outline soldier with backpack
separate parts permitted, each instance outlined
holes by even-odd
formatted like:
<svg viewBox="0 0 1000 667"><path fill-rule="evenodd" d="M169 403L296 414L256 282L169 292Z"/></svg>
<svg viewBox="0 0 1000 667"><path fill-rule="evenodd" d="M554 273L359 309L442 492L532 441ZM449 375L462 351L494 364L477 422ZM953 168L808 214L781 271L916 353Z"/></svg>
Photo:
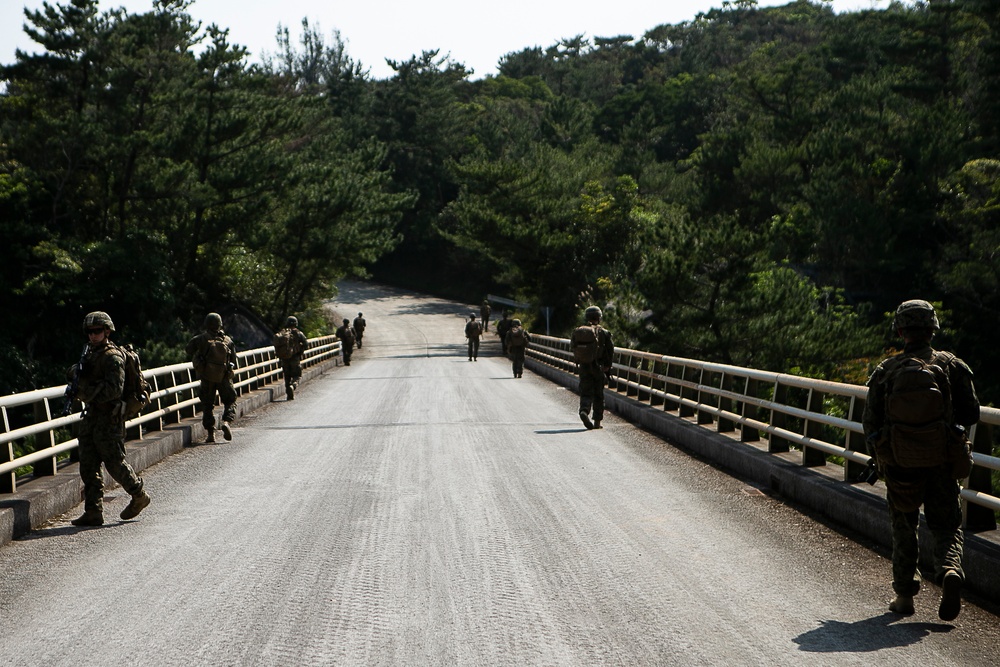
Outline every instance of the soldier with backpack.
<svg viewBox="0 0 1000 667"><path fill-rule="evenodd" d="M337 329L335 333L338 338L341 342L343 359L346 367L350 365L354 346L356 339L356 335L348 319L344 317L342 326Z"/></svg>
<svg viewBox="0 0 1000 667"><path fill-rule="evenodd" d="M86 315L83 322L83 330L88 341L87 348L79 363L70 368L69 374L74 390L71 399L82 401L85 405L78 434L80 459L79 468L84 487L84 513L71 522L77 526L100 526L104 523L103 512L104 484L101 469L102 462L109 473L131 497L131 501L119 516L124 520L135 518L151 501L143 482L125 458L126 356L108 337L116 329L107 312L95 311Z"/></svg>
<svg viewBox="0 0 1000 667"><path fill-rule="evenodd" d="M296 317L290 316L286 318L285 327L276 333L273 339L276 354L281 364L286 391L287 400L294 400L296 390L302 375L301 358L307 347L308 341L304 333L297 328L298 321Z"/></svg>
<svg viewBox="0 0 1000 667"><path fill-rule="evenodd" d="M501 319L496 322L495 331L500 340L502 348L502 354L507 355L508 353L508 349L506 339L507 334L510 330L512 325L512 320L508 318L509 313L505 310L503 310Z"/></svg>
<svg viewBox="0 0 1000 667"><path fill-rule="evenodd" d="M232 439L231 426L236 414L236 394L233 382L233 373L238 363L234 341L223 331L221 315L210 312L206 317L204 324L205 331L191 339L186 347L187 354L191 357L195 372L201 381L199 395L202 414L202 423L206 431L206 443L215 443L215 427L216 421L214 413L215 398L217 393L223 405L221 428L224 437L227 441Z"/></svg>
<svg viewBox="0 0 1000 667"><path fill-rule="evenodd" d="M480 323L476 321L476 317L475 313L470 313L469 320L465 327L465 335L468 340L468 349L469 361L478 361L478 353L480 345L480 339L483 334L483 329Z"/></svg>
<svg viewBox="0 0 1000 667"><path fill-rule="evenodd" d="M531 340L530 335L523 326L520 319L513 319L510 323L509 329L504 340L505 349L509 350L512 358L512 364L513 374L515 378L521 378L523 374L523 370L525 357L525 351ZM499 330L499 322L497 327Z"/></svg>
<svg viewBox="0 0 1000 667"><path fill-rule="evenodd" d="M598 306L589 306L585 312L586 323L573 331L570 340L570 348L578 365L579 375L580 401L579 417L587 429L600 429L604 411L604 384L613 364L614 345L610 332L600 325L603 313ZM593 420L589 417L593 408Z"/></svg>
<svg viewBox="0 0 1000 667"><path fill-rule="evenodd" d="M881 478L885 480L892 535L892 586L896 596L888 608L895 613L908 616L915 612L913 599L920 589L918 537L919 511L922 504L932 537L934 575L943 590L937 615L947 622L957 617L961 609L961 588L964 580L962 514L958 481L968 476L972 465L970 445L966 434L979 419L979 405L970 368L957 356L931 348L931 340L940 327L934 308L928 301L910 299L897 308L892 328L904 339L904 351L881 362L869 379L863 424L869 450Z"/></svg>

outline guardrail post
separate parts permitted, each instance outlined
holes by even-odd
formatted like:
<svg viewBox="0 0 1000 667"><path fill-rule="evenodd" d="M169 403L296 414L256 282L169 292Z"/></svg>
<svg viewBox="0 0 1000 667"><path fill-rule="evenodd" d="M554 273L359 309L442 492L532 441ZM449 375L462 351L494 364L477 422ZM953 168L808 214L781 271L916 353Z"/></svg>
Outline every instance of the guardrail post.
<svg viewBox="0 0 1000 667"><path fill-rule="evenodd" d="M868 454L866 442L863 434L848 431L846 435L845 448L851 451L856 451ZM861 423L861 416L864 412L866 400L861 398L851 397L850 406L848 413L848 420ZM866 466L846 459L844 467L844 480L848 482L855 480L864 470Z"/></svg>
<svg viewBox="0 0 1000 667"><path fill-rule="evenodd" d="M670 362L667 362L666 368L664 372L664 386L663 390L665 395L674 396L680 396L682 391L682 386L676 382L672 382L675 378L670 374L674 367ZM677 401L664 397L664 411L672 412L676 410L679 412L680 405ZM684 368L682 365L681 370L681 377L683 377Z"/></svg>
<svg viewBox="0 0 1000 667"><path fill-rule="evenodd" d="M0 493L5 494L15 493L16 488L16 476L14 470L0 475ZM0 463L7 463L14 459L13 442L9 442L0 448ZM7 430L5 423L5 431ZM6 421L6 414L4 416Z"/></svg>
<svg viewBox="0 0 1000 667"><path fill-rule="evenodd" d="M724 418L720 416L717 423L717 431L722 433L735 431L735 424L732 420ZM727 412L733 412L733 402L731 398L727 396L720 396L718 400L718 406L720 410ZM725 373L721 373L720 387L723 391L732 392L733 383L731 374Z"/></svg>
<svg viewBox="0 0 1000 667"><path fill-rule="evenodd" d="M655 392L657 380L664 380L664 391L666 390L666 386L664 377L666 373L666 365L661 360L652 360L650 363L650 392L649 403L651 407L657 407L663 405L665 401L662 397ZM663 373L658 372L657 368L659 364L664 364Z"/></svg>
<svg viewBox="0 0 1000 667"><path fill-rule="evenodd" d="M684 366L682 370L682 380L685 382L679 386L679 393L680 397L696 401L698 392L689 385L696 384L700 374L700 369L691 367ZM695 409L682 403L678 407L678 416L682 418L689 417L695 414Z"/></svg>
<svg viewBox="0 0 1000 667"><path fill-rule="evenodd" d="M33 463L32 468L33 475L37 477L52 476L56 474L57 470L57 456L52 456ZM48 400L44 400L40 403L35 403L33 407L35 423L46 422L52 420L50 405ZM55 433L50 428L45 435L35 435L37 445L35 450L50 448L56 445Z"/></svg>
<svg viewBox="0 0 1000 667"><path fill-rule="evenodd" d="M966 503L965 529L971 532L979 532L995 530L997 526L995 513L989 508L974 503ZM981 466L974 466L966 485L967 489L994 495L992 483L992 470ZM993 430L992 425L980 423L975 426L974 440L972 446L974 452L993 456Z"/></svg>
<svg viewBox="0 0 1000 667"><path fill-rule="evenodd" d="M715 373L701 369L699 376L698 384L704 386L714 386ZM708 404L713 407L716 407L714 400L715 396L710 392L703 392L700 388L697 393L697 400L700 405ZM698 410L697 423L703 425L714 423L715 419L713 414L704 410ZM705 393L709 394L706 399Z"/></svg>
<svg viewBox="0 0 1000 667"><path fill-rule="evenodd" d="M779 452L786 452L790 450L789 443L784 438L770 434L768 440L768 452L774 453ZM777 404L785 405L787 400L787 387L776 381L773 388L772 401ZM782 412L772 409L769 422L773 427L785 429L787 425L787 416Z"/></svg>
<svg viewBox="0 0 1000 667"><path fill-rule="evenodd" d="M816 467L826 465L826 457L825 453L819 450L808 447L803 447L803 456L802 465L809 467ZM824 408L825 394L814 389L810 389L808 393L807 404L807 410L812 413L824 414ZM822 425L812 420L806 420L803 433L806 437L821 439L822 433Z"/></svg>
<svg viewBox="0 0 1000 667"><path fill-rule="evenodd" d="M759 430L744 423L740 427L740 438L741 442L758 442L760 438ZM754 403L747 401L743 401L738 407L740 415L745 419L755 419L757 407ZM758 380L747 377L745 387L744 396L748 397L759 398L760 384Z"/></svg>

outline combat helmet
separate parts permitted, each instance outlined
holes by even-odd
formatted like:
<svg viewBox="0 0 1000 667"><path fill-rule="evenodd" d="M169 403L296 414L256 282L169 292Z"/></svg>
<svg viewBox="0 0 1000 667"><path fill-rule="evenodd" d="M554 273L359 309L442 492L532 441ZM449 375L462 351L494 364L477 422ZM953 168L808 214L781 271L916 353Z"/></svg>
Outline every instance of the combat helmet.
<svg viewBox="0 0 1000 667"><path fill-rule="evenodd" d="M208 314L205 319L204 324L205 329L210 331L217 332L222 328L223 321L221 315L213 312Z"/></svg>
<svg viewBox="0 0 1000 667"><path fill-rule="evenodd" d="M297 328L298 322L297 318L294 316L288 316L286 320L286 327L291 328Z"/></svg>
<svg viewBox="0 0 1000 667"><path fill-rule="evenodd" d="M939 330L940 326L933 305L927 301L918 299L906 301L899 305L896 311L892 326L894 330L913 328Z"/></svg>
<svg viewBox="0 0 1000 667"><path fill-rule="evenodd" d="M108 314L102 311L94 311L86 315L83 321L83 328L84 332L91 328L103 327L114 333L115 329L113 322Z"/></svg>
<svg viewBox="0 0 1000 667"><path fill-rule="evenodd" d="M596 306L589 306L585 311L585 319L588 321L601 321L603 314L600 308Z"/></svg>

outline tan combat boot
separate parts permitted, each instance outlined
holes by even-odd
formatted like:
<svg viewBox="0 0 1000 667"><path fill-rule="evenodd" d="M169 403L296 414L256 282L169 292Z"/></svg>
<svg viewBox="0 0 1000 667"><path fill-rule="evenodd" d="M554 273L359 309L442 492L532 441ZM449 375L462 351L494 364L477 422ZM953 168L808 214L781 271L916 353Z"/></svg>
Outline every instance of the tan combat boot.
<svg viewBox="0 0 1000 667"><path fill-rule="evenodd" d="M139 494L133 496L128 506L120 513L120 518L124 520L132 519L139 515L151 502L149 495L144 491L140 491Z"/></svg>
<svg viewBox="0 0 1000 667"><path fill-rule="evenodd" d="M206 436L205 443L216 443L215 436L215 428L210 428L206 430Z"/></svg>
<svg viewBox="0 0 1000 667"><path fill-rule="evenodd" d="M912 596L897 595L895 599L890 603L889 608L891 612L906 616L913 615L915 610Z"/></svg>

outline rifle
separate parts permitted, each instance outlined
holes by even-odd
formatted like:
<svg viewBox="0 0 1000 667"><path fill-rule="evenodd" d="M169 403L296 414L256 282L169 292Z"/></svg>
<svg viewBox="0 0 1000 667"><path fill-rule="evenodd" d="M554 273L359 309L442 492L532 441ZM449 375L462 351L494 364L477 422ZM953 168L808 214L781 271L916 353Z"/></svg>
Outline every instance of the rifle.
<svg viewBox="0 0 1000 667"><path fill-rule="evenodd" d="M72 411L74 402L75 402L79 384L80 376L85 358L89 349L89 344L85 344L78 363L75 368L71 381L67 385L65 391L66 400L62 414L62 416L68 416Z"/></svg>

